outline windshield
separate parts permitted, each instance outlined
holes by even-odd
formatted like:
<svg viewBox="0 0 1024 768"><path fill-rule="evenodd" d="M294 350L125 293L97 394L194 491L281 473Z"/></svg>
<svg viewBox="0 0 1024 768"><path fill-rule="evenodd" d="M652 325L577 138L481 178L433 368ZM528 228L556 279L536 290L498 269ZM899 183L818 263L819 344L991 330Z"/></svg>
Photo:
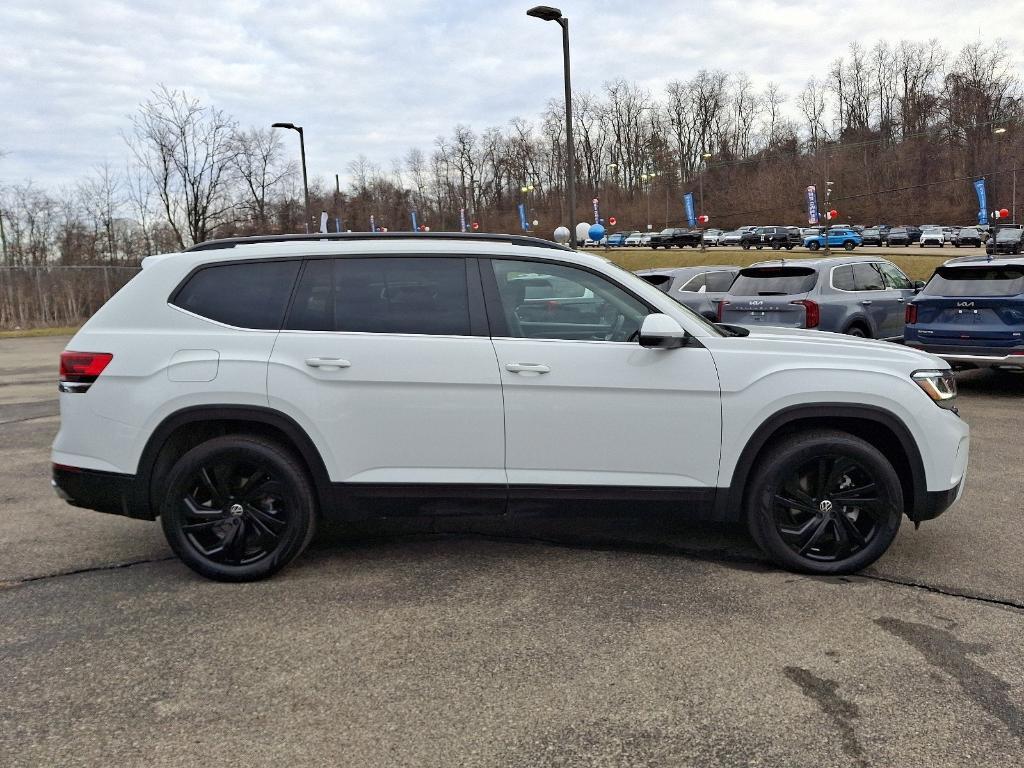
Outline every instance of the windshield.
<svg viewBox="0 0 1024 768"><path fill-rule="evenodd" d="M907 233L907 230L903 228L895 228L890 231L890 235L903 235Z"/></svg>
<svg viewBox="0 0 1024 768"><path fill-rule="evenodd" d="M968 267L940 267L921 293L927 295L953 297L967 296L974 297L1001 297L1016 296L1024 293L1024 267L1005 267L972 266Z"/></svg>
<svg viewBox="0 0 1024 768"><path fill-rule="evenodd" d="M879 230L876 228L870 228L863 231L861 235L875 235L879 234Z"/></svg>
<svg viewBox="0 0 1024 768"><path fill-rule="evenodd" d="M672 235L675 229L669 228L662 230L660 234L665 235Z"/></svg>
<svg viewBox="0 0 1024 768"><path fill-rule="evenodd" d="M1021 230L1015 229L1002 229L997 234L997 241L1004 242L1011 242L1020 238Z"/></svg>
<svg viewBox="0 0 1024 768"><path fill-rule="evenodd" d="M741 270L729 292L738 296L756 296L785 295L806 293L814 287L817 279L817 271L808 267L772 266L774 267L752 267Z"/></svg>
<svg viewBox="0 0 1024 768"><path fill-rule="evenodd" d="M962 228L959 232L959 236L976 237L979 235L979 231L975 228Z"/></svg>

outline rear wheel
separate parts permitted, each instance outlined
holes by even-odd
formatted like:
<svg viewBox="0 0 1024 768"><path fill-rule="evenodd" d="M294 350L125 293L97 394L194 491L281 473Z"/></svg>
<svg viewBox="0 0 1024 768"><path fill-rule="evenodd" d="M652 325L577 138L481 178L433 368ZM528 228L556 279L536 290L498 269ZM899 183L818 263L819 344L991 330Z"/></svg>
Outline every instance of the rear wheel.
<svg viewBox="0 0 1024 768"><path fill-rule="evenodd" d="M858 325L851 325L845 332L845 334L856 337L867 338L868 334L862 326Z"/></svg>
<svg viewBox="0 0 1024 768"><path fill-rule="evenodd" d="M170 546L188 567L208 578L224 581L253 581L273 575L306 549L315 529L316 502L312 484L303 466L289 453L273 442L250 436L226 436L213 439L190 450L171 469L161 509L162 526Z"/></svg>
<svg viewBox="0 0 1024 768"><path fill-rule="evenodd" d="M748 243L741 243L741 248L744 250L749 250L750 248L750 244Z"/></svg>
<svg viewBox="0 0 1024 768"><path fill-rule="evenodd" d="M845 241L843 244L845 250L847 251L851 251L854 249L855 245L856 244L852 241Z"/></svg>
<svg viewBox="0 0 1024 768"><path fill-rule="evenodd" d="M818 242L816 241L811 241L808 245L809 250L814 251L818 250L820 246Z"/></svg>
<svg viewBox="0 0 1024 768"><path fill-rule="evenodd" d="M820 574L854 573L876 561L890 546L900 525L903 506L902 490L896 472L882 453L864 440L843 432L827 430L818 430L791 436L774 445L754 470L747 497L747 522L752 536L764 552L778 565L792 570Z"/></svg>

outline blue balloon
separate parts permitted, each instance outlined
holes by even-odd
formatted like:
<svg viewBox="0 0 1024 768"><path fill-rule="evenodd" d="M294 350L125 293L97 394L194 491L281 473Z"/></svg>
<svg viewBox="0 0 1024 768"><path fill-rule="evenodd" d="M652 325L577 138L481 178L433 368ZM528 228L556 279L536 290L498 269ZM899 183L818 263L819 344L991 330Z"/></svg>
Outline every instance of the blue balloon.
<svg viewBox="0 0 1024 768"><path fill-rule="evenodd" d="M601 224L594 224L589 228L588 235L591 240L595 242L599 242L604 238L606 230Z"/></svg>

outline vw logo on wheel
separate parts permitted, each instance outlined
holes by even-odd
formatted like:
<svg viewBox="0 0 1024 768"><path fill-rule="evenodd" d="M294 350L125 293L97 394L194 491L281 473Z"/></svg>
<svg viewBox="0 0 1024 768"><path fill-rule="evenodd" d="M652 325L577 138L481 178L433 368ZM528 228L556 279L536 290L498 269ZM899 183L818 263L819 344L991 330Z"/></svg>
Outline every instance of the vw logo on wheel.
<svg viewBox="0 0 1024 768"><path fill-rule="evenodd" d="M834 506L832 501L827 499L820 502L819 507L820 512L826 515L830 514L832 511Z"/></svg>

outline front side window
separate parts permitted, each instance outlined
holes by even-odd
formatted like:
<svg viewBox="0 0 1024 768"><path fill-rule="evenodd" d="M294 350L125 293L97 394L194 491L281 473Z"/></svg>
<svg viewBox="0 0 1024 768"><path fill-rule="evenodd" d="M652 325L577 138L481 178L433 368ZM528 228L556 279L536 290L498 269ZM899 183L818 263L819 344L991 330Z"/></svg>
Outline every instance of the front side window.
<svg viewBox="0 0 1024 768"><path fill-rule="evenodd" d="M893 264L887 263L879 263L878 266L882 273L886 287L896 289L913 289L913 284L905 274Z"/></svg>
<svg viewBox="0 0 1024 768"><path fill-rule="evenodd" d="M296 261L263 261L216 265L203 268L193 274L171 299L171 304L205 318L240 328L263 330L279 330L300 263Z"/></svg>
<svg viewBox="0 0 1024 768"><path fill-rule="evenodd" d="M437 335L471 335L465 262L460 258L390 258L340 258L309 261L301 277L285 327L290 330Z"/></svg>
<svg viewBox="0 0 1024 768"><path fill-rule="evenodd" d="M493 259L492 266L497 283L501 311L506 323L508 336L519 338L626 342L637 338L643 319L650 311L645 304L602 276L578 268L554 264ZM530 292L545 284L558 287L563 295L557 296L550 290L546 298L530 298Z"/></svg>
<svg viewBox="0 0 1024 768"><path fill-rule="evenodd" d="M858 263L853 266L854 277L857 289L861 291L876 291L885 290L884 281L881 273L878 269L876 264L868 263Z"/></svg>
<svg viewBox="0 0 1024 768"><path fill-rule="evenodd" d="M832 284L835 289L846 291L857 291L852 265L835 268L832 273Z"/></svg>

